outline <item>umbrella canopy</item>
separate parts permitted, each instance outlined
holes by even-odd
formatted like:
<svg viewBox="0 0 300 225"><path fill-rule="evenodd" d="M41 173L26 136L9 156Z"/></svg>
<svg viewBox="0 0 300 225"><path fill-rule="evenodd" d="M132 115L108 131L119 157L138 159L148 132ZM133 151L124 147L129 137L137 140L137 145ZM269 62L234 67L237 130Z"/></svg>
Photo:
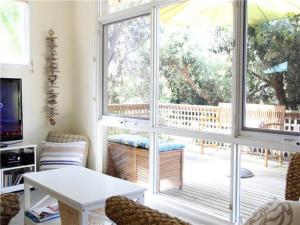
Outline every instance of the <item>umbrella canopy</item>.
<svg viewBox="0 0 300 225"><path fill-rule="evenodd" d="M233 8L232 1L226 0L206 0L202 1L196 0L188 0L176 4L165 7L160 10L160 18L162 23L169 23L179 25L214 25L216 26L233 25ZM300 14L300 0L248 0L248 24L258 24L264 21L278 19L286 16L290 14Z"/></svg>

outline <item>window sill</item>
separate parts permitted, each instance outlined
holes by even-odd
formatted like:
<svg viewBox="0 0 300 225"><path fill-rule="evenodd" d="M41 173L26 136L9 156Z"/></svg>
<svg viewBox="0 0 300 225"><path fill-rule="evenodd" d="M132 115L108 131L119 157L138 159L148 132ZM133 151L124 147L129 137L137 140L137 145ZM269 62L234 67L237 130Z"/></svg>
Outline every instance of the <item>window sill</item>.
<svg viewBox="0 0 300 225"><path fill-rule="evenodd" d="M33 73L33 65L31 64L3 64L5 63L1 64L0 62L0 71L4 72L5 71L32 71Z"/></svg>

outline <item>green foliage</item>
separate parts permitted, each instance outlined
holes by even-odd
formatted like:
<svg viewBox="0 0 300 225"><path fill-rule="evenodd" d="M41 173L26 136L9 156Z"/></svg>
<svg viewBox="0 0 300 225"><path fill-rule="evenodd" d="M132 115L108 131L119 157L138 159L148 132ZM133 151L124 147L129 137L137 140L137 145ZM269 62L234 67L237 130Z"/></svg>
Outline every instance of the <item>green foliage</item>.
<svg viewBox="0 0 300 225"><path fill-rule="evenodd" d="M300 105L300 90L299 86L300 82L300 66L299 62L300 56L300 32L299 28L300 24L300 15L291 15L286 18L270 21L255 25L249 25L248 30L248 75L247 79L248 87L248 102L257 102L258 98L262 103L269 104L279 104L284 105L288 108L293 109L297 109ZM286 71L272 71L272 68L286 61L288 65ZM271 72L266 72L267 70L271 70Z"/></svg>
<svg viewBox="0 0 300 225"><path fill-rule="evenodd" d="M190 28L175 30L166 33L162 28L159 64L160 80L160 102L164 103L210 105L216 105L220 102L231 102L232 56L233 42L232 31L225 27L218 27L213 30L211 46L202 46L194 36ZM248 32L246 90L246 101L250 103L281 104L290 109L298 109L300 105L300 66L299 62L300 56L300 35L299 27L300 15L291 15L286 18L260 23L255 25L249 25ZM113 55L110 57L109 88L110 103L149 102L150 84L150 20L145 18L129 21L114 25L114 29L108 31L109 35L110 51ZM272 71L275 66L288 62L287 70L279 72Z"/></svg>
<svg viewBox="0 0 300 225"><path fill-rule="evenodd" d="M219 102L231 102L231 55L223 52L218 52L214 50L215 46L210 49L200 47L197 42L193 41L188 30L182 31L173 33L164 38L167 40L161 48L160 55L160 75L163 82L160 83L160 89L161 93L167 92L164 90L169 88L169 98L164 94L161 95L161 102L166 102L170 103L183 104L210 105L218 105Z"/></svg>

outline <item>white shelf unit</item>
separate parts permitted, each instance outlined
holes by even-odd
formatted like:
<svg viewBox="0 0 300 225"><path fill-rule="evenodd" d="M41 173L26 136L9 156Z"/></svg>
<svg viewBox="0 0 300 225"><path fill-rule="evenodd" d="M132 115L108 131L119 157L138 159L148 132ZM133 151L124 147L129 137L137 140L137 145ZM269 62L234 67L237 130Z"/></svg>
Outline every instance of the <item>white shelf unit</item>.
<svg viewBox="0 0 300 225"><path fill-rule="evenodd" d="M7 152L15 152L20 153L26 151L33 151L33 163L21 165L18 165L10 167L4 167L1 162L0 173L0 193L7 193L12 192L19 191L24 189L24 185L23 183L13 184L8 186L7 187L4 179L7 174L15 174L13 175L29 172L36 172L36 151L37 145L33 144L28 144L21 142L22 143L12 144L4 148L0 148L0 158L2 158L2 154L4 154Z"/></svg>

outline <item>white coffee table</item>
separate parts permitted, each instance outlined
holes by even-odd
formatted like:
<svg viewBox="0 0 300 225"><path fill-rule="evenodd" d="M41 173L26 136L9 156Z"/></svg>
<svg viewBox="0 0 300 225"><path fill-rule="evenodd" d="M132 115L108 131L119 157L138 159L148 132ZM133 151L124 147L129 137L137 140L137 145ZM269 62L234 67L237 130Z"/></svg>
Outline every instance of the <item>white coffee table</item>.
<svg viewBox="0 0 300 225"><path fill-rule="evenodd" d="M30 197L30 186L42 191L61 202L78 211L80 215L79 222L80 225L88 225L88 216L91 211L97 209L104 208L106 199L112 196L118 195L122 195L132 199L135 199L142 203L144 202L144 192L146 189L130 182L109 176L81 167L67 167L67 168L45 171L34 173L28 173L24 175L25 211L31 208Z"/></svg>

